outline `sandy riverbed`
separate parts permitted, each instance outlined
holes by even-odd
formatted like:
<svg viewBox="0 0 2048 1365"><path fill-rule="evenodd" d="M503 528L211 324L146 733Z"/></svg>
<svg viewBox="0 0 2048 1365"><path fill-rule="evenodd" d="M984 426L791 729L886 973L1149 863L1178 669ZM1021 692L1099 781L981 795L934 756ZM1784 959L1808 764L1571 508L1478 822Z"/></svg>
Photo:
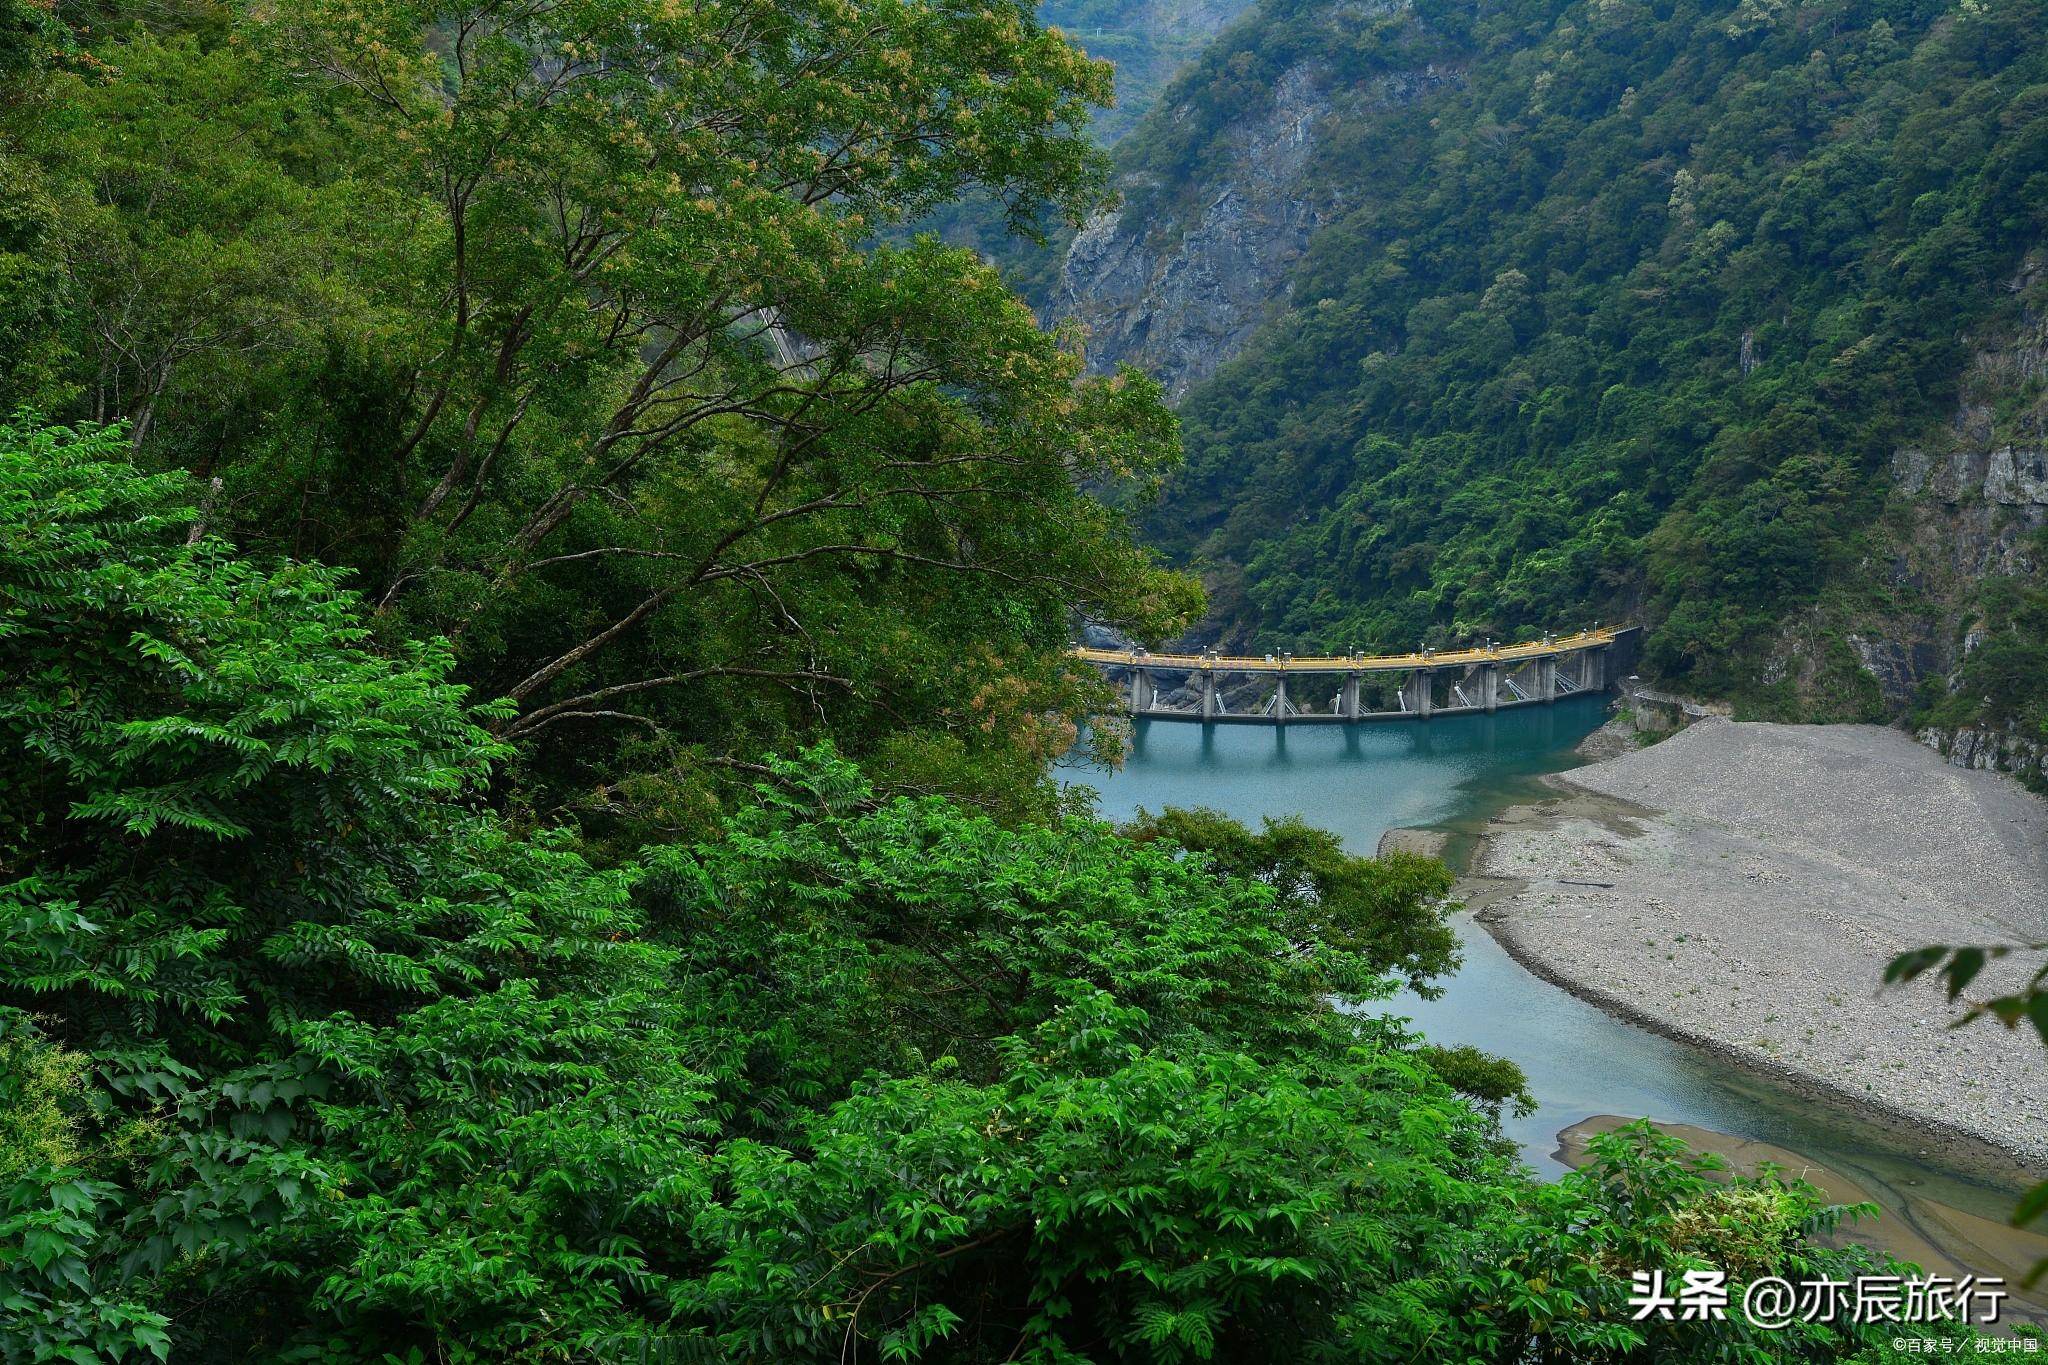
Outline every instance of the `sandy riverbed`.
<svg viewBox="0 0 2048 1365"><path fill-rule="evenodd" d="M1658 744L1552 778L1555 798L1508 811L1487 827L1466 888L1479 920L1532 970L1636 1022L1926 1125L1982 1140L2048 1172L2048 1051L2031 1031L2010 1033L1987 1020L1950 1031L1954 1013L1933 985L1879 992L1882 967L1896 952L1934 942L2040 942L2048 939L2048 805L1998 775L1953 769L1900 733L1873 727L1797 727L1708 719Z"/></svg>

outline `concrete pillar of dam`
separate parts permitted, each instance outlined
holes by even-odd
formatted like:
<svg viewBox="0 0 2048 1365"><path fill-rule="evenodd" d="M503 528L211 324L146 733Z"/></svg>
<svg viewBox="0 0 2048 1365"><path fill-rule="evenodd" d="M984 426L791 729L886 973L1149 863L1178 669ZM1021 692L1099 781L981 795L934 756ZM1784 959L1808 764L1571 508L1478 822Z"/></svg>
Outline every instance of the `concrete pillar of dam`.
<svg viewBox="0 0 2048 1365"><path fill-rule="evenodd" d="M1497 664L1481 664L1477 674L1477 682L1480 706L1488 713L1497 710L1500 688L1500 670Z"/></svg>
<svg viewBox="0 0 2048 1365"><path fill-rule="evenodd" d="M1142 714L1154 708L1155 692L1149 669L1140 667L1131 669L1129 680L1129 709L1134 714Z"/></svg>
<svg viewBox="0 0 2048 1365"><path fill-rule="evenodd" d="M1214 671L1205 669L1201 674L1201 714L1204 720L1212 719L1216 713L1216 685Z"/></svg>
<svg viewBox="0 0 2048 1365"><path fill-rule="evenodd" d="M1288 686L1287 677L1284 673L1277 676L1273 715L1276 723L1284 724L1287 718L1288 702Z"/></svg>
<svg viewBox="0 0 2048 1365"><path fill-rule="evenodd" d="M1536 660L1537 698L1547 703L1553 701L1557 698L1557 664L1555 658L1547 656Z"/></svg>
<svg viewBox="0 0 2048 1365"><path fill-rule="evenodd" d="M1604 690L1606 686L1605 669L1607 648L1603 646L1582 652L1581 682L1583 687L1595 691Z"/></svg>
<svg viewBox="0 0 2048 1365"><path fill-rule="evenodd" d="M1339 712L1344 720L1357 720L1360 715L1360 695L1361 679L1357 672L1346 673L1340 694Z"/></svg>
<svg viewBox="0 0 2048 1365"><path fill-rule="evenodd" d="M1407 712L1420 717L1428 717L1432 711L1433 671L1428 669L1416 669L1410 673L1409 678L1403 689Z"/></svg>

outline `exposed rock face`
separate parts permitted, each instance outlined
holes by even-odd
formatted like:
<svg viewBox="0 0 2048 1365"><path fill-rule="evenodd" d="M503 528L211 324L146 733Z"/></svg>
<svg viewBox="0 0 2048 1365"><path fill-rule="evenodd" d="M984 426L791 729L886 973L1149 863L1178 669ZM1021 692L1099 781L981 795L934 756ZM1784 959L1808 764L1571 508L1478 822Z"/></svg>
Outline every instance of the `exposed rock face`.
<svg viewBox="0 0 2048 1365"><path fill-rule="evenodd" d="M1088 622L1083 625L1080 632L1081 644L1090 648L1111 649L1130 649L1135 644L1128 635L1112 627L1098 623Z"/></svg>
<svg viewBox="0 0 2048 1365"><path fill-rule="evenodd" d="M1973 580L1990 575L2027 575L2038 567L2025 542L2048 521L2048 399L2040 396L1999 418L1997 409L2048 371L2048 316L2024 315L2011 335L1978 351L1964 377L1959 408L1942 443L1898 451L1891 469L1898 492L1915 503L1916 536L1895 578L1904 582L1945 569ZM2036 251L2006 288L2017 295L2030 290L2048 270L2048 257ZM1928 541L1937 542L1946 555L1927 556Z"/></svg>
<svg viewBox="0 0 2048 1365"><path fill-rule="evenodd" d="M1223 169L1186 201L1193 206L1164 222L1121 211L1099 215L1074 239L1049 310L1052 319L1077 318L1089 332L1088 367L1099 374L1127 361L1159 377L1175 400L1240 351L1258 328L1286 305L1289 273L1316 230L1340 207L1328 187L1344 177L1311 175L1322 134L1336 120L1410 103L1435 88L1462 80L1462 67L1436 63L1384 74L1355 87L1332 89L1330 73L1316 61L1293 65L1276 80L1270 105L1248 114L1224 134ZM1405 11L1406 3L1377 0L1364 8L1375 14Z"/></svg>
<svg viewBox="0 0 2048 1365"><path fill-rule="evenodd" d="M2009 773L2032 785L2038 785L2044 777L2043 767L2048 748L2040 742L2015 735L2008 730L1984 728L1954 729L1924 728L1916 732L1916 738L1923 744L1940 752L1948 766L1972 770L1989 770Z"/></svg>
<svg viewBox="0 0 2048 1365"><path fill-rule="evenodd" d="M1893 459L1893 478L1901 493L1939 505L1936 515L1948 523L1945 540L1954 571L1973 577L1995 574L2025 575L2036 567L2026 543L2048 520L2048 446L1990 445L1989 412L1968 406L1958 419L1960 444L1939 456L1920 449L1901 450ZM1969 438L1980 428L1983 434L1977 441Z"/></svg>
<svg viewBox="0 0 2048 1365"><path fill-rule="evenodd" d="M1989 577L2026 578L2038 572L2037 534L2048 521L2048 442L2033 440L2023 415L2018 433L1996 431L1989 402L1967 400L1960 408L1945 450L1907 449L1896 453L1891 467L1897 495L1906 501L1910 529L1890 567L1889 580L1932 608L1879 639L1849 638L1892 706L1903 706L1923 678L1949 675L1982 637L1974 628L1974 594ZM2012 346L1978 354L1964 392L1979 401L2042 370L2048 326L2032 319L2027 330ZM1934 742L1961 767L2036 768L2039 758L2006 757L1998 746L1966 730Z"/></svg>
<svg viewBox="0 0 2048 1365"><path fill-rule="evenodd" d="M1240 348L1285 294L1284 277L1325 215L1302 194L1318 123L1330 109L1316 69L1306 64L1288 70L1276 85L1272 106L1259 119L1233 131L1230 169L1220 185L1207 187L1199 216L1168 245L1159 226L1116 211L1096 216L1071 245L1053 308L1057 316L1078 318L1089 331L1089 369L1101 373L1128 361L1158 376L1176 399Z"/></svg>
<svg viewBox="0 0 2048 1365"><path fill-rule="evenodd" d="M1926 639L1898 640L1851 632L1846 638L1864 670L1874 678L1887 705L1893 708L1903 707L1911 697L1921 678L1944 670L1947 653Z"/></svg>

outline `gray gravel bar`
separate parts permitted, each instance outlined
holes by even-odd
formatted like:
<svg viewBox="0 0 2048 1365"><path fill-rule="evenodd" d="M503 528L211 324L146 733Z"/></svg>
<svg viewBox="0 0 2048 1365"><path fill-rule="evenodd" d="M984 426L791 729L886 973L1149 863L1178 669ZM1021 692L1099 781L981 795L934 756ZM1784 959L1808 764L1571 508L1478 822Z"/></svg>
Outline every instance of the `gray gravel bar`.
<svg viewBox="0 0 2048 1365"><path fill-rule="evenodd" d="M1818 1091L1829 1091L1932 1129L1985 1141L2039 1170L2048 1170L2048 1051L2032 1031L2009 1032L1989 1020L1950 1030L1956 1012L1932 983L1880 991L1882 968L1896 952L1930 943L2048 942L2048 805L1999 774L1953 768L1900 732L1869 726L1786 726L1709 718L1661 742L1549 779L1557 798L1507 811L1488 827L1473 867L1477 916L1526 966L1606 1008ZM2033 954L1987 970L1982 988L1996 989L2039 962Z"/></svg>

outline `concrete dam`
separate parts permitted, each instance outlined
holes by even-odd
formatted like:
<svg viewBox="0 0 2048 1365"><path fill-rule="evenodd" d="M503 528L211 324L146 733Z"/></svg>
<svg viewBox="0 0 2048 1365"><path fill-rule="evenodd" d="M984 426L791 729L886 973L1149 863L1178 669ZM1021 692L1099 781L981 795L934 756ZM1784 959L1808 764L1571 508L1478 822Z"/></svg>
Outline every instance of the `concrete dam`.
<svg viewBox="0 0 2048 1365"><path fill-rule="evenodd" d="M1608 626L1517 644L1391 655L1296 656L1288 653L1261 657L1154 653L1146 650L1075 647L1072 656L1096 666L1121 687L1127 713L1134 717L1217 723L1289 724L1421 719L1440 714L1487 713L1510 707L1541 704L1579 693L1604 690L1632 658L1637 626Z"/></svg>

